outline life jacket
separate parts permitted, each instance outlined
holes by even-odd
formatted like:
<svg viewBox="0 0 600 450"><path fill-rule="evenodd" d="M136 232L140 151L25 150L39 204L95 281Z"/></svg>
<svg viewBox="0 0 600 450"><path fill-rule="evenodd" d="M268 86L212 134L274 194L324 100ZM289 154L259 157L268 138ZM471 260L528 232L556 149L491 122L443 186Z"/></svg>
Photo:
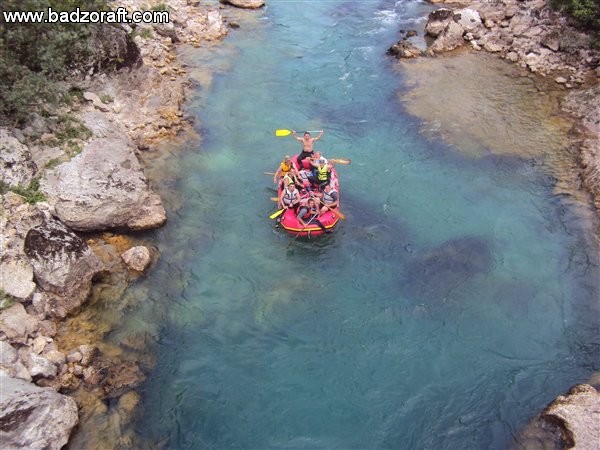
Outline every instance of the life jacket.
<svg viewBox="0 0 600 450"><path fill-rule="evenodd" d="M290 174L290 172L287 172L282 178L283 186L287 186L289 183L293 183L294 181ZM286 179L290 181L287 183L286 184Z"/></svg>
<svg viewBox="0 0 600 450"><path fill-rule="evenodd" d="M328 194L326 191L323 191L323 195L322 199L325 204L331 204L335 202L335 201L332 195L330 194L337 193L336 191L332 189Z"/></svg>
<svg viewBox="0 0 600 450"><path fill-rule="evenodd" d="M291 170L293 162L292 164L291 160L288 164L284 161L282 161L280 165L282 174L287 174Z"/></svg>
<svg viewBox="0 0 600 450"><path fill-rule="evenodd" d="M295 191L293 192L286 188L285 191L283 198L283 203L287 205L291 205L296 200L299 198L299 193L297 189L293 190Z"/></svg>
<svg viewBox="0 0 600 450"><path fill-rule="evenodd" d="M326 181L328 178L328 170L327 165L325 165L317 167L317 177L319 181Z"/></svg>

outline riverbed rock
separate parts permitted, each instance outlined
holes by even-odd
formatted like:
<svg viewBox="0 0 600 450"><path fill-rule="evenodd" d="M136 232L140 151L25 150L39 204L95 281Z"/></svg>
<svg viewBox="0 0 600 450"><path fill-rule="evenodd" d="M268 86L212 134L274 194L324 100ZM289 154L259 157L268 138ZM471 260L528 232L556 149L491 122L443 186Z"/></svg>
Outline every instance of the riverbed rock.
<svg viewBox="0 0 600 450"><path fill-rule="evenodd" d="M422 50L413 45L408 39L404 39L399 41L388 49L387 53L398 58L413 58L422 55Z"/></svg>
<svg viewBox="0 0 600 450"><path fill-rule="evenodd" d="M41 225L31 228L27 233L24 244L24 251L33 267L37 283L47 294L44 310L47 315L62 318L81 305L87 298L90 293L92 278L103 269L102 263L89 247L85 241L58 221L47 217Z"/></svg>
<svg viewBox="0 0 600 450"><path fill-rule="evenodd" d="M32 378L27 369L19 359L17 350L8 342L0 340L0 372L1 372L10 377L22 379L30 382Z"/></svg>
<svg viewBox="0 0 600 450"><path fill-rule="evenodd" d="M24 347L19 350L20 358L23 363L32 377L52 378L56 376L58 372L57 366L51 361L45 357L37 354Z"/></svg>
<svg viewBox="0 0 600 450"><path fill-rule="evenodd" d="M0 395L0 440L3 450L24 449L59 449L66 445L71 431L78 422L78 409L74 400L58 393L49 388L41 388L27 382L0 374L0 384L2 388L2 395Z"/></svg>
<svg viewBox="0 0 600 450"><path fill-rule="evenodd" d="M122 258L129 268L135 271L144 272L150 263L151 261L151 256L150 252L147 247L141 246L137 246L128 250L121 255Z"/></svg>
<svg viewBox="0 0 600 450"><path fill-rule="evenodd" d="M53 174L48 175L46 189L54 204L57 216L64 223L75 230L84 231L104 230L115 228L126 228L132 230L138 230L158 227L166 221L166 215L159 196L150 190L148 182L132 149L125 140L111 137L95 139L86 144L82 152L70 161L59 166Z"/></svg>
<svg viewBox="0 0 600 450"><path fill-rule="evenodd" d="M593 387L587 384L575 385L565 396L558 396L544 411L542 415L549 420L558 421L563 428L565 434L564 438L570 448L592 449L597 448L600 443L600 402L600 393Z"/></svg>
<svg viewBox="0 0 600 450"><path fill-rule="evenodd" d="M460 238L449 240L430 250L425 252L409 264L407 272L401 279L401 285L414 297L424 300L443 301L456 287L461 285L476 275L486 273L491 270L493 262L493 254L489 242L482 238L475 236L466 236Z"/></svg>
<svg viewBox="0 0 600 450"><path fill-rule="evenodd" d="M463 33L464 35L465 30L459 23L451 19L448 24L442 32L438 35L436 39L430 47L431 51L438 53L449 51L455 49L464 44Z"/></svg>
<svg viewBox="0 0 600 450"><path fill-rule="evenodd" d="M20 142L5 128L0 128L0 179L5 184L12 187L20 186L27 187L35 177L37 170L36 164L32 161L32 157L28 148Z"/></svg>
<svg viewBox="0 0 600 450"><path fill-rule="evenodd" d="M224 4L228 4L239 8L250 9L257 9L262 7L266 4L264 0L220 0L220 2Z"/></svg>

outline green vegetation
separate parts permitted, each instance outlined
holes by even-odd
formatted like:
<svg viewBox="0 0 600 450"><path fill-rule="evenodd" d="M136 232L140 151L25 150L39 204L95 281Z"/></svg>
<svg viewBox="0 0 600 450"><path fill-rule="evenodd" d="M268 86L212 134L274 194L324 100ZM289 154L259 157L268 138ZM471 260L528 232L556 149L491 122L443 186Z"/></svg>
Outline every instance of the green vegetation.
<svg viewBox="0 0 600 450"><path fill-rule="evenodd" d="M581 28L592 32L593 36L593 46L600 47L600 2L597 0L550 0L550 5L555 9L560 10L568 14L574 18L577 25Z"/></svg>
<svg viewBox="0 0 600 450"><path fill-rule="evenodd" d="M35 178L27 187L15 186L17 187L12 187L0 182L0 194L4 194L9 191L11 191L25 198L28 203L33 204L46 200L46 196L39 190L40 187L38 178Z"/></svg>
<svg viewBox="0 0 600 450"><path fill-rule="evenodd" d="M65 93L66 86L60 82L77 69L88 65L94 50L89 44L94 25L84 24L50 23L5 23L4 17L0 17L0 117L19 122L26 121L30 113L44 103L57 104L69 97L69 93ZM78 7L84 10L108 10L107 0L2 0L2 11L42 11L50 7L55 11L71 11Z"/></svg>
<svg viewBox="0 0 600 450"><path fill-rule="evenodd" d="M152 11L166 11L168 10L168 6L164 3L161 3L154 5L149 9Z"/></svg>
<svg viewBox="0 0 600 450"><path fill-rule="evenodd" d="M61 129L55 133L60 145L61 144L66 143L71 140L78 139L84 140L89 138L92 136L92 132L76 117L70 114L66 114L59 117L57 123L61 125Z"/></svg>
<svg viewBox="0 0 600 450"><path fill-rule="evenodd" d="M6 309L11 306L15 303L14 299L2 289L0 289L0 311Z"/></svg>

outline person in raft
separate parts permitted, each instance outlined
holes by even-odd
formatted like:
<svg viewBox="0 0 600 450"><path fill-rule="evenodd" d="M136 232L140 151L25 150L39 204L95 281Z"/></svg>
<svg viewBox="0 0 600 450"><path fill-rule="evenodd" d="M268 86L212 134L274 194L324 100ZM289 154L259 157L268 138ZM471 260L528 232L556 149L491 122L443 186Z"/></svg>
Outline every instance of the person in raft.
<svg viewBox="0 0 600 450"><path fill-rule="evenodd" d="M274 174L273 182L277 184L278 177L281 176L282 178L286 175L291 173L293 177L297 171L295 166L289 155L286 155L278 168Z"/></svg>
<svg viewBox="0 0 600 450"><path fill-rule="evenodd" d="M332 233L332 231L327 229L319 220L320 214L319 208L317 206L314 198L309 198L305 205L300 206L297 216L298 220L305 229L308 224L316 223L325 233Z"/></svg>
<svg viewBox="0 0 600 450"><path fill-rule="evenodd" d="M294 183L290 183L283 189L280 195L279 202L281 208L286 209L290 209L294 208L299 205L300 201L300 194L296 187Z"/></svg>
<svg viewBox="0 0 600 450"><path fill-rule="evenodd" d="M326 184L323 191L320 195L321 199L322 207L319 214L323 214L329 210L335 210L339 205L339 197L337 192L332 188L331 184Z"/></svg>
<svg viewBox="0 0 600 450"><path fill-rule="evenodd" d="M292 134L296 140L302 142L302 151L297 158L297 162L301 169L302 166L302 162L305 158L313 156L314 147L314 142L318 140L323 136L324 132L322 129L317 137L312 138L309 131L305 131L302 138L298 137L296 131L292 131Z"/></svg>
<svg viewBox="0 0 600 450"><path fill-rule="evenodd" d="M325 159L320 159L310 163L315 169L316 174L309 178L310 182L319 186L319 188L323 187L325 184L329 184L330 180L330 175L332 167L331 165L327 163Z"/></svg>

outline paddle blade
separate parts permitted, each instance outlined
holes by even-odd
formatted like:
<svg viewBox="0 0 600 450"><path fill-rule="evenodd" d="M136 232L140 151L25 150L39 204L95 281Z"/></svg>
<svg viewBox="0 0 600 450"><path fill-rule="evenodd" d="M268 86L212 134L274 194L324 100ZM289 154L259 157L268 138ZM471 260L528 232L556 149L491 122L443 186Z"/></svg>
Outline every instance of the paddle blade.
<svg viewBox="0 0 600 450"><path fill-rule="evenodd" d="M343 220L346 220L346 216L338 210L334 210L333 212Z"/></svg>
<svg viewBox="0 0 600 450"><path fill-rule="evenodd" d="M275 135L279 137L287 136L291 134L292 132L291 130L283 129L278 129L275 131Z"/></svg>
<svg viewBox="0 0 600 450"><path fill-rule="evenodd" d="M329 161L333 162L333 163L345 165L350 165L351 163L351 159L345 158L329 158Z"/></svg>
<svg viewBox="0 0 600 450"><path fill-rule="evenodd" d="M281 215L285 210L286 209L281 209L277 211L269 216L270 219L274 219Z"/></svg>

